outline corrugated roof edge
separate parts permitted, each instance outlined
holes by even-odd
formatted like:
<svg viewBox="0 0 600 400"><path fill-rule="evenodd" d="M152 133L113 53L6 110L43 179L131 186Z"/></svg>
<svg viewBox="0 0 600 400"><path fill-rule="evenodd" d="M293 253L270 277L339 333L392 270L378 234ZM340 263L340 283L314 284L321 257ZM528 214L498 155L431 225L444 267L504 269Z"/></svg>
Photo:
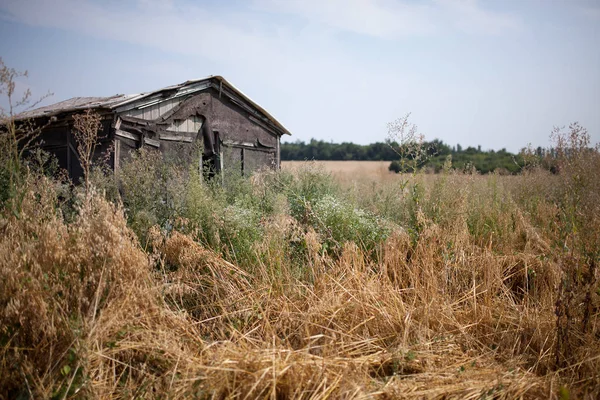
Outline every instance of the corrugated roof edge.
<svg viewBox="0 0 600 400"><path fill-rule="evenodd" d="M241 97L260 112L276 126L283 134L292 135L287 129L268 112L223 77L219 75L212 75L205 78L193 80L189 80L180 84L170 86L150 92L130 95L117 95L105 97L78 97L66 100L50 105L27 111L17 115L16 119L20 120L43 117L50 117L64 112L68 112L80 110L101 108L114 109L131 103L164 91L182 88L188 85L210 80L216 80L227 86L228 88ZM89 101L83 101L84 99Z"/></svg>

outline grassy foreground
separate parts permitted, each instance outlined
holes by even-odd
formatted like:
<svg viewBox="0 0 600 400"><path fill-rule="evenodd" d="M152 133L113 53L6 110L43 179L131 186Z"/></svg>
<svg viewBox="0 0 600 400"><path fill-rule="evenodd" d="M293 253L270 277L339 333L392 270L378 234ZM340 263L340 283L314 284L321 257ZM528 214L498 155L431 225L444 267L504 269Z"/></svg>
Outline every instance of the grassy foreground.
<svg viewBox="0 0 600 400"><path fill-rule="evenodd" d="M445 398L598 398L600 391L600 161L598 150L588 150L577 136L563 136L560 174L554 176L533 167L518 176L458 174L447 168L441 175L389 176L378 181L358 176L340 181L309 164L293 173L262 172L249 179L225 176L225 185L205 185L197 174L143 150L126 165L116 179L96 170L87 190L70 187L31 164L5 185L11 185L0 215L0 398L249 398Z"/></svg>

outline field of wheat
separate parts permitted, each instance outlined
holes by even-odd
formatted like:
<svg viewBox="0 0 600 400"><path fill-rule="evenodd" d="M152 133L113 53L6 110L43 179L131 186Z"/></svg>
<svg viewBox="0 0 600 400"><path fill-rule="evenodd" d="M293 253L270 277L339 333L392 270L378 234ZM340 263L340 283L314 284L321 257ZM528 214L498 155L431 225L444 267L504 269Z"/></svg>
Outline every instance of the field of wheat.
<svg viewBox="0 0 600 400"><path fill-rule="evenodd" d="M196 173L163 160L160 154L140 150L116 176L92 169L88 186L75 186L46 174L42 166L2 159L0 184L4 185L0 226L0 398L113 398L286 399L431 398L435 399L596 398L600 395L600 284L598 266L600 251L600 157L598 149L581 148L576 140L565 135L559 175L530 167L517 176L465 174L448 169L438 175L399 175L386 173L387 163L285 164L282 172L263 171L250 178L227 176L222 184L206 184Z"/></svg>
<svg viewBox="0 0 600 400"><path fill-rule="evenodd" d="M330 173L337 177L356 179L364 179L366 178L381 179L394 174L388 170L390 163L389 161L313 161L312 163L322 168L325 172ZM282 170L292 172L305 167L310 162L302 161L282 161L281 166Z"/></svg>

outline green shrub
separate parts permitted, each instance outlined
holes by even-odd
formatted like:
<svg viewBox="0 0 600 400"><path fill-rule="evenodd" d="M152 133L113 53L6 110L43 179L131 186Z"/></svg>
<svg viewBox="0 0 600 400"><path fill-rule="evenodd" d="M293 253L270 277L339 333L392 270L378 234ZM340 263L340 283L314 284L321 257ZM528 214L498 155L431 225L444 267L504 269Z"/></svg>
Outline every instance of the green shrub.
<svg viewBox="0 0 600 400"><path fill-rule="evenodd" d="M324 197L339 194L339 188L331 175L315 164L308 164L298 170L295 176L288 179L285 188L288 198L291 215L299 221L306 221L311 204L315 203Z"/></svg>
<svg viewBox="0 0 600 400"><path fill-rule="evenodd" d="M118 177L128 221L140 239L144 244L147 230L150 226L157 224L163 229L169 230L180 215L185 203L185 185L189 178L187 168L177 164L176 161L166 160L160 152L143 149L131 153L131 158L123 163Z"/></svg>
<svg viewBox="0 0 600 400"><path fill-rule="evenodd" d="M333 196L328 195L315 202L311 209L309 221L316 231L322 235L324 239L324 247L339 250L345 242L351 241L366 250L372 250L379 243L385 240L391 231L385 221L378 217L355 207L351 204Z"/></svg>
<svg viewBox="0 0 600 400"><path fill-rule="evenodd" d="M208 184L204 182L198 171L192 170L189 174L189 179L185 186L185 194L184 205L181 211L181 216L186 220L188 224L186 228L188 233L193 233L196 239L200 241L203 245L218 249L220 244L218 226L217 222L219 217L222 213L225 206L223 196L216 184Z"/></svg>
<svg viewBox="0 0 600 400"><path fill-rule="evenodd" d="M260 214L257 210L246 207L242 204L233 204L224 208L221 216L219 231L220 238L224 247L223 252L229 259L243 266L250 267L256 262L256 253L254 250L254 244L260 241L262 234L262 230L260 226Z"/></svg>

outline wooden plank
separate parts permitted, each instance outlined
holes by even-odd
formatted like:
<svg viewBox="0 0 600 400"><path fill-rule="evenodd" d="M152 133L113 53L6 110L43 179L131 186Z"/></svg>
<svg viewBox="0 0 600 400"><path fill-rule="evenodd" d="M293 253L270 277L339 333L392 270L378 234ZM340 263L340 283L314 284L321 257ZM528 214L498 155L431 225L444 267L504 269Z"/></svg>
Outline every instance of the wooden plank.
<svg viewBox="0 0 600 400"><path fill-rule="evenodd" d="M168 119L179 110L179 109L182 104L186 99L172 99L173 103L169 110L161 114L161 117L160 117L162 121L166 121Z"/></svg>
<svg viewBox="0 0 600 400"><path fill-rule="evenodd" d="M174 132L179 132L179 128L180 120L174 120L166 129L167 131Z"/></svg>
<svg viewBox="0 0 600 400"><path fill-rule="evenodd" d="M138 109L133 109L122 112L122 115L125 116L133 117L147 121L152 121L157 119L161 116L160 110L161 104L154 104L149 106Z"/></svg>
<svg viewBox="0 0 600 400"><path fill-rule="evenodd" d="M172 91L174 88L166 88L157 92L149 97L145 97L125 104L117 108L117 113L120 113L135 109L143 109L157 104L166 102L170 100L177 100L171 108L178 104L182 97L185 97L203 90L212 86L210 79L209 81L195 84L190 87L186 88L182 86L176 94L167 99L162 98L165 90Z"/></svg>
<svg viewBox="0 0 600 400"><path fill-rule="evenodd" d="M69 129L67 129L67 170L70 176L71 172L71 154L70 150L71 146L71 130Z"/></svg>
<svg viewBox="0 0 600 400"><path fill-rule="evenodd" d="M167 131L171 132L188 133L193 134L197 134L201 128L202 124L202 120L195 116L182 120L175 120L171 125L166 128Z"/></svg>
<svg viewBox="0 0 600 400"><path fill-rule="evenodd" d="M280 145L280 139L281 138L277 137L276 148L276 153L275 153L277 169L281 169L281 164Z"/></svg>
<svg viewBox="0 0 600 400"><path fill-rule="evenodd" d="M261 147L249 146L248 143L238 142L227 141L223 141L222 143L225 147L238 149L242 149L242 148L254 151L273 154L276 154L276 149L274 148L265 148Z"/></svg>
<svg viewBox="0 0 600 400"><path fill-rule="evenodd" d="M170 99L170 100L162 104L161 105L160 113L160 117L163 117L178 105L182 102L178 99Z"/></svg>
<svg viewBox="0 0 600 400"><path fill-rule="evenodd" d="M160 98L156 98L155 95L148 101L143 103L133 107L139 109L144 109L155 105L160 103L163 100Z"/></svg>
<svg viewBox="0 0 600 400"><path fill-rule="evenodd" d="M119 171L119 165L121 150L121 142L119 139L115 139L114 142L114 163L113 168L115 173Z"/></svg>
<svg viewBox="0 0 600 400"><path fill-rule="evenodd" d="M162 140L171 141L175 141L189 143L193 142L193 138L186 136L172 134L174 135L160 133L162 134L159 135L161 141Z"/></svg>
<svg viewBox="0 0 600 400"><path fill-rule="evenodd" d="M69 142L68 147L73 153L75 156L78 161L79 159L78 151L75 148L72 143ZM71 172L69 169L69 174L71 174Z"/></svg>
<svg viewBox="0 0 600 400"><path fill-rule="evenodd" d="M145 126L149 126L151 123L148 121L141 118L136 117L128 115L120 115L119 118L126 122L133 124ZM119 126L115 128L119 129Z"/></svg>
<svg viewBox="0 0 600 400"><path fill-rule="evenodd" d="M180 101L179 99L171 99L159 104L159 117L162 117L170 111L177 105L181 102Z"/></svg>
<svg viewBox="0 0 600 400"><path fill-rule="evenodd" d="M223 140L222 144L226 146L239 147L246 147L253 148L255 147L254 143L250 142L246 142L230 140Z"/></svg>
<svg viewBox="0 0 600 400"><path fill-rule="evenodd" d="M194 132L199 132L201 129L203 122L204 122L202 118L197 116L194 116L193 119L194 121L193 128L192 128Z"/></svg>
<svg viewBox="0 0 600 400"><path fill-rule="evenodd" d="M158 148L160 147L160 143L159 141L154 139L144 138L144 143L150 146Z"/></svg>
<svg viewBox="0 0 600 400"><path fill-rule="evenodd" d="M133 134L119 129L115 129L115 135L118 136L130 139L135 141L139 141L139 135Z"/></svg>
<svg viewBox="0 0 600 400"><path fill-rule="evenodd" d="M257 139L256 144L257 147L261 147L265 148L274 149L277 147L275 146L266 145L262 143L261 143L260 139Z"/></svg>
<svg viewBox="0 0 600 400"><path fill-rule="evenodd" d="M143 110L142 110L132 109L134 110L130 110L124 113L123 114L123 115L133 117L140 119L143 119Z"/></svg>
<svg viewBox="0 0 600 400"><path fill-rule="evenodd" d="M159 104L155 106L150 108L151 110L151 117L150 119L154 120L158 118L159 118L159 112L160 104Z"/></svg>
<svg viewBox="0 0 600 400"><path fill-rule="evenodd" d="M241 151L240 159L241 169L241 175L244 176L245 168L245 164L244 166L245 160L245 150L242 146Z"/></svg>

